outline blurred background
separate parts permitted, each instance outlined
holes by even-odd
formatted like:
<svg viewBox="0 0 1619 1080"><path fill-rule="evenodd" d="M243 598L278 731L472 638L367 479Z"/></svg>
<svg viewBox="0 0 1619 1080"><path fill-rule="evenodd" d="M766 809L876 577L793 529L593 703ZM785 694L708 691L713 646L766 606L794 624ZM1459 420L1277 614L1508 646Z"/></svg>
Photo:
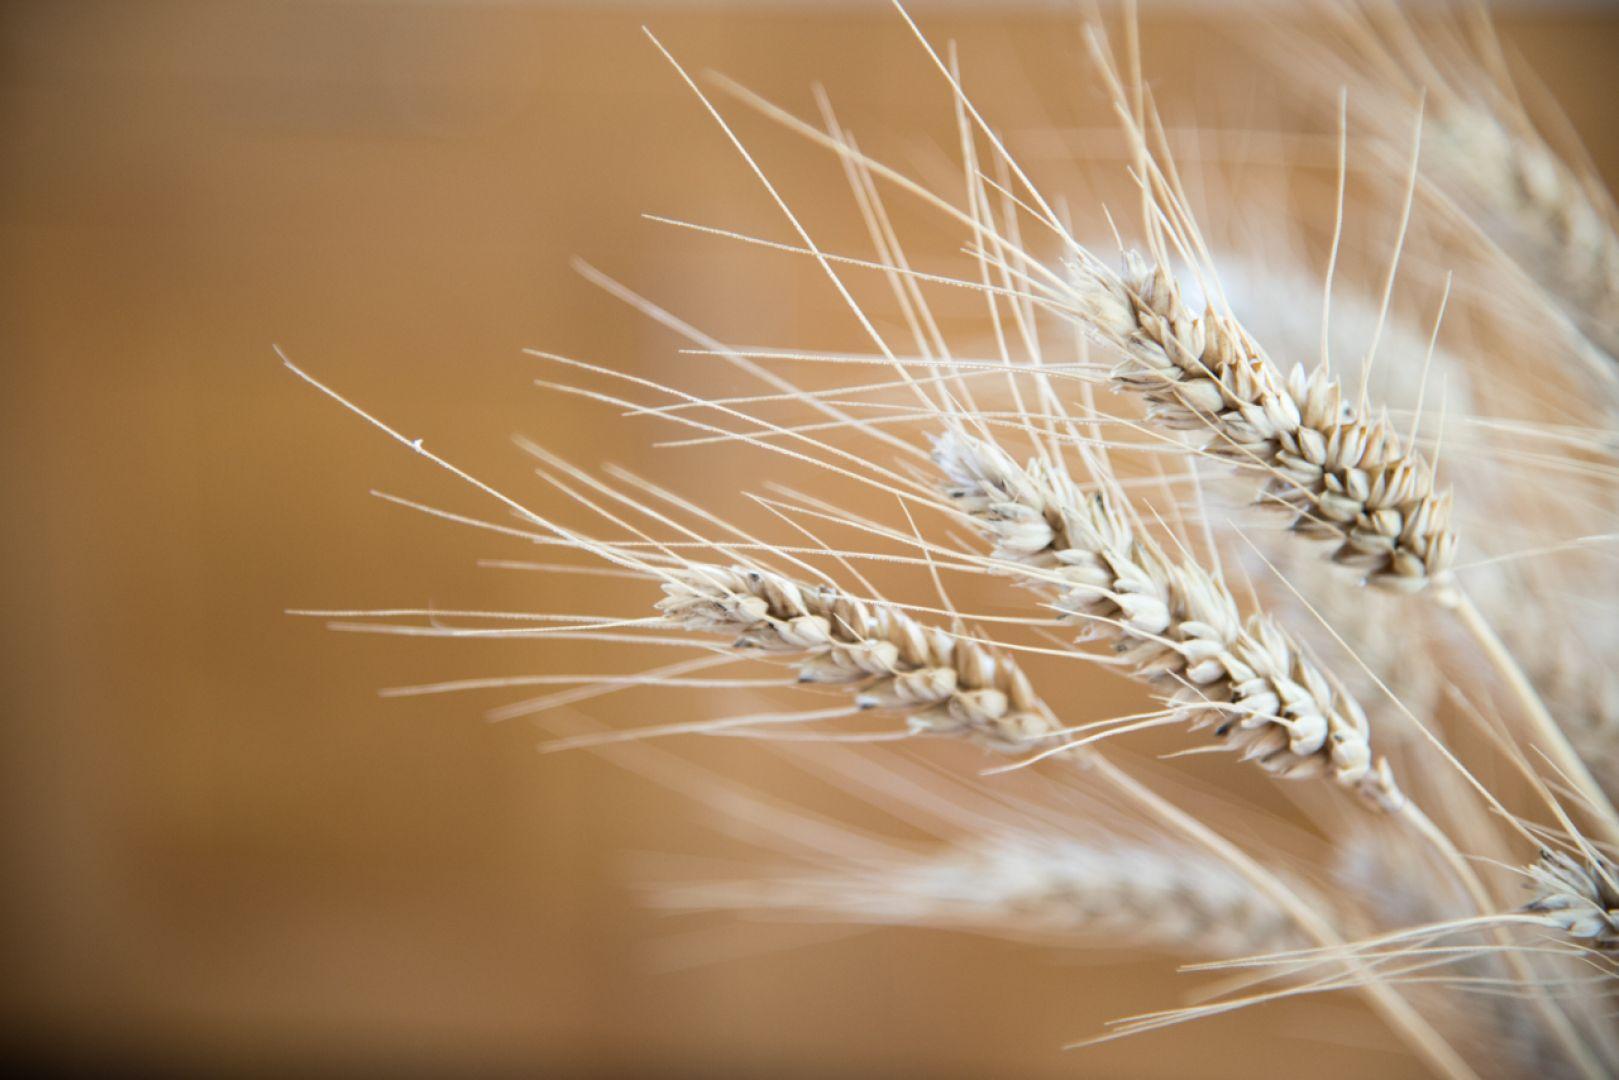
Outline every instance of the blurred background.
<svg viewBox="0 0 1619 1080"><path fill-rule="evenodd" d="M3 556L4 1038L8 1057L38 1066L189 1074L1091 1076L1254 1076L1256 1040L1279 1047L1267 1075L1401 1075L1406 1064L1353 1002L1334 1002L1333 1054L1311 1032L1274 1039L1284 1007L1065 1055L1106 1018L1177 1000L1171 963L1123 953L1070 960L959 935L890 931L840 937L789 927L690 930L637 907L635 854L706 849L701 813L672 793L587 756L538 756L533 728L479 722L491 699L378 699L378 687L461 676L604 667L591 652L337 635L285 608L418 605L568 609L591 600L590 581L542 582L476 565L517 550L369 498L373 487L476 513L489 509L282 372L271 345L449 457L519 496L540 486L508 439L519 431L588 466L612 459L719 499L756 482L752 464L718 452L680 460L649 446L655 430L534 388L530 345L713 391L730 385L674 337L578 277L569 260L580 255L728 342L855 349L861 342L812 268L641 220L650 211L790 240L776 212L638 27L647 21L692 69L717 68L807 116L817 79L876 156L937 178L953 135L948 93L886 5L283 2L36 2L0 8L0 438L5 439ZM960 39L970 88L1027 151L1032 170L1083 208L1091 194L1065 149L1108 121L1070 13L1037 7L918 3L934 40ZM1619 172L1619 130L1611 120L1619 19L1613 10L1527 5L1502 12L1502 31L1562 102L1610 182ZM1220 5L1146 5L1143 40L1167 114L1183 116L1213 84L1262 104L1280 89L1223 45L1245 31ZM827 247L863 246L836 164L729 105ZM777 767L757 751L727 748L715 757L766 781ZM645 718L645 695L591 707L608 724Z"/></svg>

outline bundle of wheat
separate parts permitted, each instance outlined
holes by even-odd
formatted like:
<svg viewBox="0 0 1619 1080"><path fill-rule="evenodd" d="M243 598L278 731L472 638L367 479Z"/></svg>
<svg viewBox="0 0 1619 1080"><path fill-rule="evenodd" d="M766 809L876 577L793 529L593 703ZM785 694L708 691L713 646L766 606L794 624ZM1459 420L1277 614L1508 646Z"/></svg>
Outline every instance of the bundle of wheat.
<svg viewBox="0 0 1619 1080"><path fill-rule="evenodd" d="M959 71L902 11L955 108L965 192L953 199L860 151L824 101L820 128L733 86L740 99L837 155L876 253L865 259L825 252L698 82L674 66L794 230L793 245L727 234L813 260L874 349L862 354L729 347L592 270L589 277L765 388L729 397L698 393L548 353L572 378L542 385L669 422L706 444L817 472L834 483L813 496L778 484L757 502L795 534L779 541L621 469L602 479L530 445L552 490L607 532L568 525L484 484L294 368L300 376L519 517L503 531L608 564L635 613L582 616L506 613L504 630L445 611L408 632L450 637L496 634L701 647L701 657L630 676L570 678L582 687L515 707L518 716L641 686L679 686L769 697L771 710L571 736L552 746L609 748L648 738L691 734L858 745L863 755L919 739L970 739L1004 755L975 786L1038 767L1062 790L1105 793L1141 830L1125 838L1099 814L1094 838L1061 835L1049 815L971 815L933 848L859 860L827 849L775 875L662 888L659 902L682 909L773 910L855 921L958 927L1074 948L1121 939L1207 958L1248 980L1199 1003L1125 1020L1114 1037L1268 1001L1336 991L1357 992L1433 1073L1463 1078L1508 1068L1597 1077L1619 1070L1610 999L1619 985L1619 895L1613 861L1619 823L1610 794L1613 693L1594 646L1612 626L1571 627L1557 574L1518 570L1519 555L1586 557L1599 536L1546 534L1525 522L1520 549L1500 538L1512 509L1557 499L1544 476L1569 476L1581 503L1563 518L1594 534L1613 510L1612 438L1586 414L1563 423L1500 412L1489 384L1523 357L1436 347L1439 333L1385 332L1421 174L1400 173L1397 239L1371 325L1358 388L1307 335L1265 317L1262 285L1287 299L1332 294L1322 279L1222 288L1212 240L1200 232L1150 99L1092 27L1092 55L1122 124L1143 209L1139 242L1107 260L1085 246L963 91ZM1456 184L1454 206L1476 206L1486 233L1509 210L1519 266L1598 345L1611 340L1612 222L1574 168L1446 80L1436 101L1438 185ZM1266 790L1321 847L1309 860L1279 855L1260 841L1243 809L1248 773L1216 766L1219 800L1171 782L1146 783L1129 736L1182 723L1212 735L1175 745L1174 758L1226 749L1291 783ZM966 269L923 273L905 254L882 193L892 188L961 230ZM1392 48L1358 8L1340 8L1350 67L1372 78L1394 64L1411 86L1432 82L1403 35ZM1152 709L1095 721L1058 663L1096 664L1145 686ZM1469 433L1505 432L1489 453L1504 466L1444 483L1439 438L1459 411ZM1286 513L1287 532L1328 542L1330 559L1355 573L1318 576L1286 535L1253 537L1231 496ZM947 290L982 303L970 345L947 340L931 294ZM885 373L876 381L803 387L784 374L788 360ZM910 341L900 348L851 279L873 270ZM1346 133L1342 130L1328 282L1341 252ZM1565 342L1534 359L1564 374L1586 362L1585 345ZM1460 373L1441 417L1425 397L1432 371ZM1487 1035L1507 1010L1523 1054L1493 1053ZM400 633L395 612L342 612L348 626ZM895 804L949 803L909 780L885 792ZM416 690L571 681L554 673ZM761 669L757 678L698 678L694 673L736 663ZM604 379L670 399L652 404L603 390ZM818 707L782 712L777 693L812 696ZM1406 387L1373 375L1379 347ZM865 538L834 546L811 523ZM1474 1008L1481 994L1503 995L1511 1010ZM932 593L892 598L925 573ZM1491 166L1463 169L1459 147ZM879 589L861 567L892 572ZM1059 245L1052 258L1026 232Z"/></svg>

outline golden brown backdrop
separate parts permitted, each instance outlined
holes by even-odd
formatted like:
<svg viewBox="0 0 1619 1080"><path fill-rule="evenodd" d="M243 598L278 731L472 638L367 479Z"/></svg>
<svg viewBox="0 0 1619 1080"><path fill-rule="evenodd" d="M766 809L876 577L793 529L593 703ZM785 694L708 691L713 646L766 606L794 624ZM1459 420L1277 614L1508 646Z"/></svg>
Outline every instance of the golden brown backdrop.
<svg viewBox="0 0 1619 1080"><path fill-rule="evenodd" d="M479 724L483 700L377 700L377 687L462 674L603 666L598 656L333 635L282 610L311 605L552 606L589 603L588 584L547 585L474 566L475 557L519 553L367 498L372 486L479 511L482 506L297 384L277 367L271 343L479 473L522 494L538 486L507 437L520 430L586 464L609 458L670 475L643 428L530 388L529 344L713 388L724 378L673 355L678 342L576 277L568 260L579 253L733 341L855 347L811 267L737 261L736 249L639 220L652 210L787 238L769 204L638 30L648 20L693 67L717 67L807 113L815 78L886 155L928 171L949 134L948 95L883 5L764 10L404 3L44 3L9 3L0 17L0 349L4 370L5 1030L8 1049L44 1060L224 1073L337 1071L803 1075L1395 1075L1403 1065L1352 1002L1324 1007L1335 1028L1281 1039L1275 1058L1255 1060L1251 1047L1300 1012L1264 1011L1072 1055L1059 1048L1115 1014L1162 1004L1177 991L1164 963L1108 953L1083 965L956 935L884 932L815 944L794 928L704 936L636 907L627 855L701 846L699 815L675 796L587 757L540 757L532 728ZM1104 123L1069 17L984 6L925 12L937 37L959 36L987 99L1029 128ZM1619 144L1610 113L1619 19L1599 13L1509 18L1509 38L1539 66L1606 168ZM854 231L831 165L746 119L832 246ZM1219 18L1150 8L1146 41L1155 71L1204 51ZM711 453L685 474L691 489L719 496L754 482ZM634 704L603 705L594 716L626 723ZM772 766L727 749L734 766L767 774ZM1035 163L1062 183L1061 160Z"/></svg>

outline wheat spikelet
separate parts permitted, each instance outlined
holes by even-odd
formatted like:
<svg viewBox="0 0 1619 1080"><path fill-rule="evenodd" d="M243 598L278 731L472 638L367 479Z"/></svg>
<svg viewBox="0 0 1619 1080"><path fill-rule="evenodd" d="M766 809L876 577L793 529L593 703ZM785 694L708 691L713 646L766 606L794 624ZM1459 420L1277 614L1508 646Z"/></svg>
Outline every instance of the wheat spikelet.
<svg viewBox="0 0 1619 1080"><path fill-rule="evenodd" d="M1333 560L1357 568L1373 584L1410 593L1448 583L1457 540L1449 528L1450 493L1437 490L1431 468L1422 456L1406 448L1385 417L1366 418L1326 369L1281 371L1234 317L1209 309L1200 318L1182 302L1182 290L1168 267L1128 252L1122 277L1088 257L1078 264L1073 276L1074 308L1082 319L1125 357L1114 374L1118 386L1146 396L1151 418L1176 431L1209 433L1205 452L1241 466L1261 468L1270 474L1259 499L1294 513L1293 528L1304 535L1334 541Z"/></svg>
<svg viewBox="0 0 1619 1080"><path fill-rule="evenodd" d="M935 441L934 457L949 480L945 496L993 540L996 559L1042 570L1035 580L1057 587L1056 609L1084 626L1085 637L1111 637L1136 677L1171 688L1176 707L1194 727L1211 726L1243 756L1282 778L1305 778L1328 774L1384 811L1398 810L1404 801L1385 760L1372 761L1367 718L1359 705L1308 659L1279 626L1259 614L1244 620L1224 583L1190 559L1174 560L1137 533L1104 489L1082 494L1058 467L1036 461L1023 468L1000 447L955 429Z"/></svg>

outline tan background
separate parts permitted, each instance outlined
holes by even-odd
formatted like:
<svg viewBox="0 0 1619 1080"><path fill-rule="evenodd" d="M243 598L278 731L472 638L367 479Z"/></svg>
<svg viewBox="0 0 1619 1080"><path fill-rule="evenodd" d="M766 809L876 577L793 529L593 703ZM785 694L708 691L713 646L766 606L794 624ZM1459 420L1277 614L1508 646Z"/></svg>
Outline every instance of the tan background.
<svg viewBox="0 0 1619 1080"><path fill-rule="evenodd" d="M880 6L811 14L437 4L9 3L0 17L0 352L4 365L4 638L5 1032L10 1049L51 1058L206 1070L577 1071L677 1075L1112 1075L1399 1074L1402 1061L1360 1044L1385 1041L1351 1003L1319 1006L1341 1048L1271 1033L1307 1014L1275 1009L1066 1057L1058 1048L1111 1016L1174 999L1165 963L1112 954L1084 966L962 936L884 932L799 949L796 930L701 937L639 910L626 886L626 852L703 849L688 803L589 758L536 756L532 729L480 725L481 700L377 701L375 687L460 674L606 667L601 655L334 636L280 612L304 605L579 606L590 586L504 577L471 562L519 552L367 499L371 485L480 512L484 507L298 386L275 365L271 342L451 456L515 491L536 487L506 436L521 430L583 462L623 460L719 498L756 479L717 453L673 469L637 429L528 388L531 344L713 388L732 384L671 354L677 343L572 275L568 257L582 254L734 341L855 347L810 271L637 220L646 209L787 237L772 210L636 28L647 17L694 68L717 67L805 112L816 77L885 155L927 171L948 131L947 98L896 20ZM1050 16L951 13L930 18L936 36L960 35L990 103L1035 127L1102 122L1068 22ZM1619 143L1610 119L1619 19L1516 17L1509 35L1539 66L1607 167ZM812 196L839 184L835 168L748 120L832 244L856 245L847 206ZM1210 25L1168 13L1149 19L1148 46L1158 71L1208 51ZM654 963L671 940L717 959L670 973ZM622 723L655 698L595 711ZM737 769L770 769L727 748Z"/></svg>

